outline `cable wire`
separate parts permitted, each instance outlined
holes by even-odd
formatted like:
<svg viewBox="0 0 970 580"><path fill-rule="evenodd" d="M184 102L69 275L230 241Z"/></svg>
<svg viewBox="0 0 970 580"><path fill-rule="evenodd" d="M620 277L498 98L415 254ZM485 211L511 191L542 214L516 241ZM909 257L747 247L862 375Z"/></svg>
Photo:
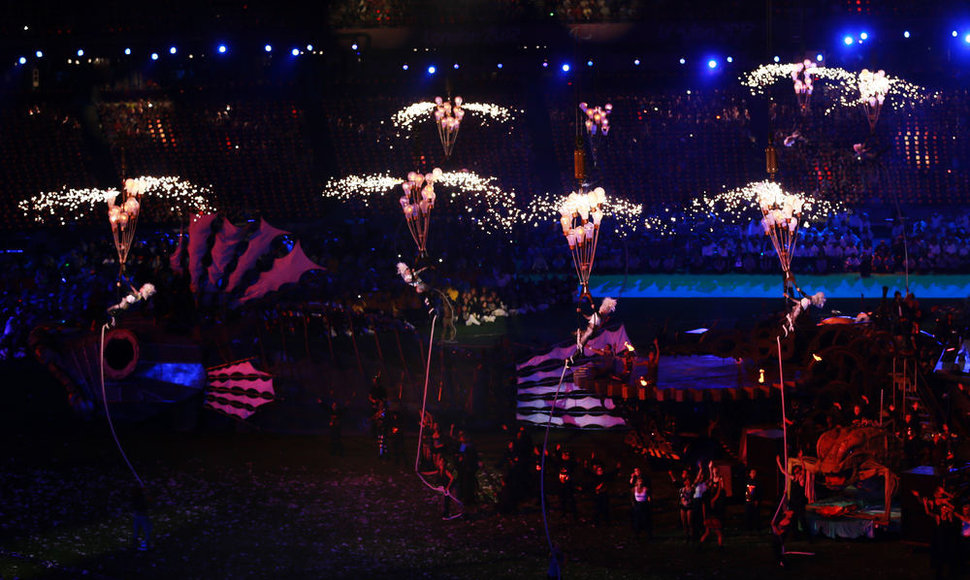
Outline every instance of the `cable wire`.
<svg viewBox="0 0 970 580"><path fill-rule="evenodd" d="M136 480L141 487L144 487L144 483L129 460L124 450L116 433L111 416L106 395L106 391L104 375L104 357L105 335L110 323L106 323L101 327L99 366L102 398L105 414L111 433L119 452Z"/></svg>
<svg viewBox="0 0 970 580"><path fill-rule="evenodd" d="M556 558L555 547L552 541L548 523L545 488L545 468L549 433L551 428L552 420L556 407L565 375L569 367L570 360L567 358L564 363L563 370L556 391L545 430L541 457L540 478L540 497L543 523L551 558ZM561 578L561 570L559 573Z"/></svg>
<svg viewBox="0 0 970 580"><path fill-rule="evenodd" d="M436 323L438 316L436 312L432 319L425 373L425 378L422 405L420 416L419 430L417 448L414 468L417 476L427 487L447 496L457 503L462 509L465 505L455 496L449 491L442 486L436 486L430 483L421 473L419 469L423 439L423 433L426 414L427 397L430 378L430 370L433 348L435 323ZM458 518L461 514L454 516Z"/></svg>

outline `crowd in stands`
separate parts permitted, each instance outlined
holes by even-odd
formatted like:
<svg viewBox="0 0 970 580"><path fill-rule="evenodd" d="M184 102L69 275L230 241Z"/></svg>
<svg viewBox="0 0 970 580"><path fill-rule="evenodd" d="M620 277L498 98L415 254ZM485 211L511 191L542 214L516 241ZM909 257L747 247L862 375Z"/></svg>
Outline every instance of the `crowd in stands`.
<svg viewBox="0 0 970 580"><path fill-rule="evenodd" d="M430 5L424 2L407 3L393 0L343 0L330 7L330 24L336 27L359 28L402 26L412 26L429 20L442 24L477 24L494 22L549 19L551 13L557 21L576 22L600 22L623 21L639 18L643 11L641 2L622 2L615 0L571 0L532 2L525 0L509 0L497 3L477 2L458 4L447 3Z"/></svg>
<svg viewBox="0 0 970 580"><path fill-rule="evenodd" d="M441 216L430 245L438 259L422 276L451 301L453 324L469 326L488 324L504 317L545 310L574 300L575 282L571 258L559 232L528 227L519 231L511 244L467 231L464 222ZM7 274L0 283L5 324L3 343L6 353L23 352L27 335L36 324L61 321L87 328L96 327L109 303L116 302L117 257L106 231L78 229L66 237L61 232L49 232L21 245L9 245L1 257ZM383 327L421 308L418 296L401 280L393 264L412 255L411 242L389 226L397 216L376 214L373 220L347 220L326 233L314 228L299 229L286 239L299 239L308 256L327 271L307 276L297 299L317 304L339 323L337 331ZM907 265L912 273L965 272L969 266L967 234L970 229L970 211L950 214L928 210L906 221L894 220L891 226L872 222L864 211L834 215L824 224L804 230L793 263L796 271L818 273L900 273ZM778 261L760 227L754 221L747 228L723 226L713 234L695 235L689 228L666 235L633 235L621 243L603 237L597 259L596 272L637 274L657 272L724 273L776 273ZM174 308L195 307L170 267L168 258L178 241L175 231L142 229L127 268L137 285L149 281L160 288L153 307L160 316ZM447 240L464 238L473 242L467 245L447 244ZM353 325L347 314L358 317Z"/></svg>
<svg viewBox="0 0 970 580"><path fill-rule="evenodd" d="M487 23L552 21L558 23L595 23L628 22L646 19L651 13L646 3L640 0L623 1L619 0L505 0L498 2L438 3L418 2L408 3L391 0L342 0L331 5L329 23L336 28L362 28L408 26L419 26L428 22L445 25L478 25ZM692 6L688 9L675 3L664 1L661 6L651 5L654 10L661 10L670 17L685 19L692 15L704 19L739 19L754 14L744 2L708 3Z"/></svg>
<svg viewBox="0 0 970 580"><path fill-rule="evenodd" d="M308 284L332 308L380 313L390 321L419 306L418 298L408 294L393 265L414 255L396 203L374 198L371 205L323 198L317 175L321 142L330 141L328 163L336 176L376 173L398 174L446 164L432 123L396 128L390 120L408 101L363 87L358 94L325 95L315 105L257 95L229 101L199 96L173 99L148 91L136 97L109 93L95 108L111 160L127 174L177 175L212 188L213 204L237 224L260 215L294 232L311 258L327 269ZM595 265L596 273L776 273L777 260L754 215L748 223L733 223L689 212L686 203L701 191L717 192L724 183L741 184L761 178L760 151L751 156L758 130L744 90L595 93L588 98L592 105L613 104L610 134L587 141L593 179L611 195L644 204L644 215L661 216L648 228L642 222L618 235L616 220L605 220ZM570 302L575 289L573 265L554 215L546 225L518 224L511 233L485 234L464 199L443 195L433 215L426 280L450 299L455 324L473 326ZM970 265L970 212L926 205L960 184L961 172L921 187L896 187L894 179L865 186L878 203L853 208L801 228L793 265L797 273L965 272ZM29 243L10 234L3 257L10 273L2 282L7 344L23 344L23 334L39 319L68 320L89 326L110 300L117 268L101 215L91 214L68 232L43 228L50 244ZM502 202L521 209L550 182L571 188L574 106L550 100L542 111L525 111L526 97L493 88L465 101L497 102L514 113L512 122L468 118L445 169L471 169L483 176L495 176L503 190L517 193ZM82 124L76 112L55 104L23 104L5 107L1 119L9 129L0 138L0 177L6 185L3 223L10 231L34 226L31 217L14 208L18 200L65 185L83 187L94 184ZM898 173L926 174L923 156L904 137L911 126L942 127L970 101L966 91L943 95L919 113L882 120L886 125L902 123L898 154L890 155L885 165ZM152 203L145 203L146 212L133 256L138 282L172 279L164 258L174 246L173 232L152 233ZM806 131L850 143L852 111L836 112L834 120L801 121L798 108L789 104L771 108L771 124L780 127L803 121ZM964 143L937 144L938 155L966 156ZM783 157L807 152L805 144L781 145ZM539 167L538 159L551 156L557 167ZM946 199L951 204L964 201L965 190ZM551 126L551 135L537 134L536 126ZM549 123L532 123L543 114Z"/></svg>
<svg viewBox="0 0 970 580"><path fill-rule="evenodd" d="M876 273L963 273L970 265L968 234L970 230L970 212L950 212L945 220L941 211L913 210L912 215L885 218L874 224L866 210L852 210L831 215L825 222L812 224L800 230L792 264L795 271L813 274L857 273L864 276ZM602 242L597 253L596 272L604 274L676 273L772 273L778 270L777 258L770 240L764 233L759 219L753 218L746 226L727 224L718 220L699 221L682 212L671 213L670 223L661 231L645 229L622 238L611 237ZM554 223L546 230L534 230L523 234L528 250L519 263L520 270L542 273L552 272L567 273L572 267L569 257L555 236Z"/></svg>
<svg viewBox="0 0 970 580"><path fill-rule="evenodd" d="M570 98L546 95L542 111L527 110L527 97L494 88L465 95L467 102L497 103L515 114L511 122L467 116L450 159L445 160L432 121L408 128L393 125L391 118L411 101L369 89L363 83L357 91L327 95L315 103L255 95L247 99L189 98L174 100L159 92L152 96L109 93L96 106L97 119L81 123L77 111L51 104L20 104L5 108L3 122L10 130L0 137L0 177L10 185L3 226L9 229L33 224L30 217L15 209L17 202L43 191L96 186L95 168L109 166L128 175L175 175L211 189L214 205L235 216L259 214L286 222L322 214L326 178L379 173L397 175L438 166L448 170L468 169L516 195L516 204L526 204L530 194L572 190L576 108ZM774 127L782 185L820 197L850 201L925 205L964 202L968 186L958 161L969 153L963 140L943 139L944 127L960 125L956 116L970 98L966 92L950 91L933 103L902 115L886 110L871 144L858 110L836 109L831 115L802 117L796 104L779 105L764 119L741 87L729 90L677 91L597 90L583 97L593 105L613 104L610 134L587 141L589 178L611 195L644 205L644 214L678 210L693 199L764 178L762 132ZM108 146L100 152L84 143L96 121ZM360 208L344 207L340 211L366 215ZM859 155L853 145L864 145L870 153ZM801 136L786 147L786 138L797 132ZM535 122L538 116L548 116L548 122Z"/></svg>

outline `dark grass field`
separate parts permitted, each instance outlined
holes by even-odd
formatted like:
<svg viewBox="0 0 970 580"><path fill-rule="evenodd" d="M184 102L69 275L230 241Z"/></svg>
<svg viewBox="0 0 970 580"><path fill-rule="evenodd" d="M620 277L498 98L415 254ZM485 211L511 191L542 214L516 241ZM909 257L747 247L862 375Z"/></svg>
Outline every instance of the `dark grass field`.
<svg viewBox="0 0 970 580"><path fill-rule="evenodd" d="M414 433L407 440L407 460L398 465L377 459L373 442L366 433L346 436L346 457L330 457L327 436L286 436L261 433L173 433L150 426L121 430L121 439L135 468L154 492L154 549L144 553L131 548L128 494L133 482L104 424L72 426L63 423L44 432L9 433L0 476L0 578L543 578L547 572L548 548L538 501L524 503L518 515L499 515L490 504L474 506L461 520L441 521L439 495L424 486L413 472ZM709 543L699 550L684 543L676 517L673 488L666 473L654 471L656 538L636 540L629 527L625 476L640 460L627 454L618 433L553 433L553 442L565 440L585 458L593 451L611 464L622 463L612 499L613 525L596 527L550 514L550 535L565 553L564 578L920 578L931 577L927 550L891 536L862 541L830 540L790 543L790 548L815 552L813 556L791 556L784 571L772 560L769 535L740 532L741 506L729 505L725 548ZM499 433L475 433L486 464L494 463L505 438ZM591 501L585 497L580 501L580 515L592 515Z"/></svg>
<svg viewBox="0 0 970 580"><path fill-rule="evenodd" d="M517 515L499 515L488 501L469 509L462 519L440 520L440 496L423 485L413 471L417 428L409 426L404 462L380 461L360 416L348 422L345 457L330 457L325 415L308 393L260 409L250 428L203 410L194 429L178 430L170 417L119 426L119 436L131 462L154 494L154 548L144 553L130 547L131 521L128 498L134 482L102 418L80 423L67 410L63 391L39 366L26 362L5 371L0 410L0 578L86 578L109 579L162 578L545 578L550 553L538 500L524 503ZM790 543L790 549L815 553L790 557L784 570L773 561L769 534L741 532L741 505L729 504L724 549L709 543L699 550L683 541L667 465L648 465L623 442L623 433L553 432L551 443L566 442L584 459L594 453L611 465L622 465L612 493L613 524L594 528L590 522L565 520L553 511L548 519L550 536L565 554L563 578L932 578L927 547L883 534L872 540L828 540ZM619 311L634 341L648 341L672 319L671 332L713 323L740 325L777 306L765 302L683 301L621 303ZM484 328L466 338L489 342L506 332L515 350L547 345L568 332L570 317L552 312L511 321L503 328ZM626 477L635 464L648 469L654 485L655 539L636 539L630 529ZM496 463L506 440L497 420L478 426L473 432L488 470ZM591 497L580 495L580 515L592 516ZM541 444L542 430L532 430L533 441ZM337 384L343 375L318 379Z"/></svg>

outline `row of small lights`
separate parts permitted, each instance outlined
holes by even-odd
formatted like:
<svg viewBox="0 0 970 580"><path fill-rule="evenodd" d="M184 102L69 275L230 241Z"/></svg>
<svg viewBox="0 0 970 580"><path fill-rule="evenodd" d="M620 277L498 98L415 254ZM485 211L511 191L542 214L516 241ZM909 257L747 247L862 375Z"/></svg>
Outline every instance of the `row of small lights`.
<svg viewBox="0 0 970 580"><path fill-rule="evenodd" d="M717 59L713 58L707 61L707 66L712 69L717 68L721 62ZM574 66L571 63L565 62L560 65L561 72L570 72ZM432 75L437 73L438 69L437 65L429 65L426 70L428 74ZM550 64L548 60L545 60L539 65L543 68L549 68ZM587 67L593 67L595 62L591 59L585 62ZM406 63L401 66L402 70L406 71L410 70L410 65ZM638 57L633 60L634 66L640 66L641 61ZM689 61L683 57L679 59L679 64L684 65ZM504 64L500 62L495 64L497 69L504 69ZM460 63L453 63L452 68L456 70L460 69ZM725 59L727 63L734 63L733 57L729 56ZM780 57L775 57L775 62L779 62Z"/></svg>
<svg viewBox="0 0 970 580"><path fill-rule="evenodd" d="M847 47L855 44L864 44L869 38L869 34L866 32L861 32L857 35L848 34L844 36L842 41ZM963 41L968 44L970 44L970 32L963 32ZM904 30L902 35L905 39L909 39L913 36L909 30ZM956 38L961 36L960 32L955 29L951 31L951 37Z"/></svg>
<svg viewBox="0 0 970 580"><path fill-rule="evenodd" d="M322 51L315 51L312 44L307 44L305 50L293 47L289 53L293 56L298 56L306 54L322 54ZM67 59L68 64L80 64L85 52L82 48L76 52L78 59L71 58ZM707 61L707 68L714 69L721 65L717 58L712 58ZM216 50L221 55L228 53L228 46L220 43ZM562 63L559 68L564 72L570 72L572 68L572 63ZM435 75L438 69L436 65L429 65L426 70L428 74ZM27 64L28 60L26 56L20 56L15 63L21 65ZM151 60L156 61L160 58L160 53L153 52L149 55ZM266 44L263 52L272 53L274 49L271 44ZM38 60L45 56L43 51L39 50L34 54ZM679 64L686 65L689 60L682 56L679 60ZM549 60L544 60L540 66L547 69L550 65ZM172 55L176 55L178 51L173 45L168 52ZM126 47L123 52L127 56L132 55L132 49ZM633 66L640 66L641 61L638 57L633 60ZM595 62L591 59L586 61L586 67L593 67ZM406 71L410 70L410 65L406 63L402 65L402 70ZM724 60L729 64L734 62L733 57L729 56ZM460 69L460 63L453 63L452 68L456 70ZM496 64L496 68L503 69L505 64L501 62ZM821 62L824 58L820 53L816 59ZM774 62L780 62L780 56L774 56ZM188 58L195 59L195 54L189 54ZM88 58L86 62L91 63L92 59Z"/></svg>
<svg viewBox="0 0 970 580"><path fill-rule="evenodd" d="M295 57L307 54L323 54L323 51L317 51L312 44L307 44L305 49L294 47L290 50L290 54ZM77 59L71 58L66 59L68 64L80 64L82 59L85 55L84 49L79 49L76 51ZM229 46L226 44L219 44L216 48L216 52L220 55L225 55L229 53ZM28 60L27 56L21 56L16 59L16 65L23 65L27 64ZM263 51L268 54L273 53L274 47L268 43L263 46ZM157 61L161 57L160 53L156 51L149 54L149 58L153 61ZM171 56L178 54L178 48L174 45L169 47L168 52ZM45 58L45 52L38 49L35 53L35 57L39 60ZM130 48L126 48L122 51L125 56L131 56L134 51ZM187 58L194 59L195 55L190 53ZM93 62L91 58L88 58L87 63ZM354 50L358 49L355 43Z"/></svg>
<svg viewBox="0 0 970 580"><path fill-rule="evenodd" d="M869 38L869 33L862 32L857 35L847 35L843 37L843 43L847 46L865 43ZM312 44L307 44L305 50L295 47L290 50L291 56L299 56L307 53L314 54L323 54L315 50ZM710 58L706 63L708 68L715 69L721 64L717 58ZM216 49L217 54L223 55L229 53L229 47L225 44L219 44ZM569 63L563 63L559 66L563 72L569 72L573 66ZM266 43L263 48L264 52L271 53L275 50L272 44ZM16 62L20 65L25 65L28 61L27 56L20 56ZM970 31L963 34L963 42L970 44ZM160 58L159 52L151 52L150 56L151 60L155 61ZM435 74L437 67L431 64L426 71L430 74ZM359 55L360 46L354 42L350 48ZM171 46L168 51L172 56L178 53L177 46ZM44 58L44 51L37 50L34 55L38 59ZM123 53L128 56L133 54L132 48L124 48ZM961 33L956 30L952 30L950 35L954 38L959 37ZM689 60L685 57L681 57L678 62L682 65L686 65ZM77 49L77 57L83 57L85 53L83 49ZM911 32L907 30L902 33L904 38L911 38ZM636 57L633 61L634 66L639 66L642 60ZM545 59L540 65L544 68L549 68L549 62ZM592 67L595 63L591 59L586 62L587 67ZM496 63L496 68L500 69L504 68L503 62ZM733 63L733 57L729 56L724 60L728 63ZM402 70L409 70L409 64L402 64ZM823 59L823 55L818 53L817 59L820 63ZM456 63L452 65L455 70L460 69L460 64ZM780 62L780 56L774 56L774 62ZM68 59L69 64L75 63L73 59ZM194 58L194 54L190 54L188 58ZM416 47L413 52L419 52ZM79 65L80 59L75 62ZM429 51L426 47L425 52Z"/></svg>
<svg viewBox="0 0 970 580"><path fill-rule="evenodd" d="M715 69L721 65L719 58L711 58L706 61L707 68ZM570 72L572 69L572 63L565 62L560 65L560 69L564 72ZM427 74L435 74L438 70L436 65L429 65L427 68ZM817 53L815 58L817 62L822 62L826 59L822 53ZM689 61L685 56L678 59L679 64L686 65ZM730 64L734 63L734 59L731 55L724 59L726 63ZM550 65L548 60L544 60L540 66L547 69ZM586 61L586 67L594 67L594 61L591 59ZM775 55L772 60L776 63L781 63L781 56ZM635 66L639 66L642 62L638 57L632 61ZM410 69L410 65L406 63L402 65L402 70L407 71ZM496 68L503 69L504 65L500 62L496 64ZM460 68L459 63L454 63L452 67L456 70Z"/></svg>

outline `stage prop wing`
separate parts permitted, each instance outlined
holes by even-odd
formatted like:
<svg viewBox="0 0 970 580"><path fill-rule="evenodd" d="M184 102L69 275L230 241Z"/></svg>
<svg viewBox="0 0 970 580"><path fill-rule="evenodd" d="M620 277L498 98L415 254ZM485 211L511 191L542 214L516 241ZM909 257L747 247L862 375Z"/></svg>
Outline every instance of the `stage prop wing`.
<svg viewBox="0 0 970 580"><path fill-rule="evenodd" d="M303 274L311 270L323 270L323 268L313 262L305 255L298 241L291 252L285 256L276 260L272 268L265 272L261 273L259 278L253 285L249 287L239 300L241 304L253 299L259 298L270 292L275 291L285 284L298 282Z"/></svg>
<svg viewBox="0 0 970 580"><path fill-rule="evenodd" d="M245 274L251 270L258 260L269 248L274 239L289 232L274 227L261 218L259 227L249 240L247 248L239 258L236 267L230 275L225 291L230 292L236 289Z"/></svg>
<svg viewBox="0 0 970 580"><path fill-rule="evenodd" d="M217 216L212 214L197 217L189 226L188 259L188 265L190 277L190 287L193 292L198 292L204 272L202 261L207 249L207 241Z"/></svg>
<svg viewBox="0 0 970 580"><path fill-rule="evenodd" d="M245 234L244 228L235 226L228 220L223 218L222 227L216 235L216 239L211 251L212 261L208 269L208 283L210 288L216 289L220 280L225 276L226 269L235 253L236 249L243 239Z"/></svg>

